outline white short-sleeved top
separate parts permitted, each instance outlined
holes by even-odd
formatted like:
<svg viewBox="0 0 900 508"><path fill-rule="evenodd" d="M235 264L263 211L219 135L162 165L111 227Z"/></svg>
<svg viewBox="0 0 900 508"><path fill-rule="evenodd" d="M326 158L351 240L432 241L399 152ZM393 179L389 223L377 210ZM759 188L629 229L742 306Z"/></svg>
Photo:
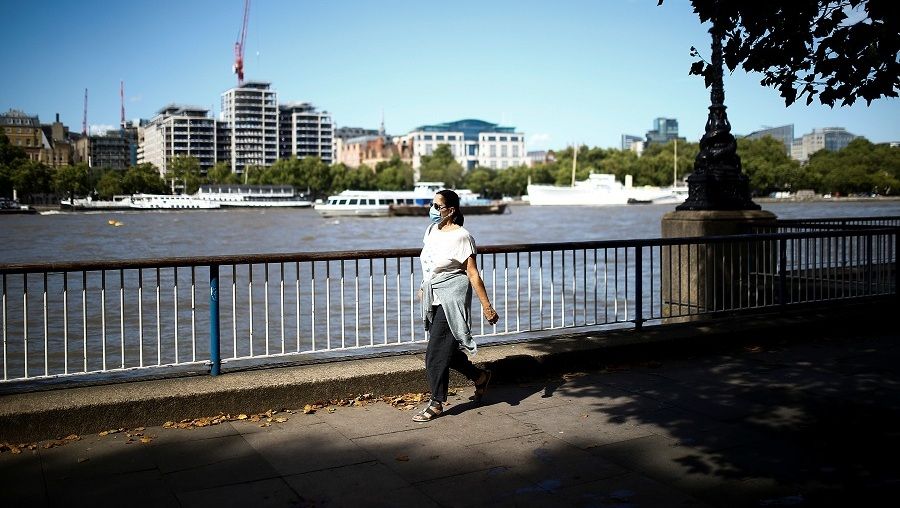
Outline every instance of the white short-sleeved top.
<svg viewBox="0 0 900 508"><path fill-rule="evenodd" d="M435 226L428 229L423 239L424 246L420 255L420 259L423 275L423 280L431 280L436 274L445 273L464 273L467 259L476 252L475 242L471 234L463 227L450 230L440 230ZM434 301L435 306L441 302Z"/></svg>

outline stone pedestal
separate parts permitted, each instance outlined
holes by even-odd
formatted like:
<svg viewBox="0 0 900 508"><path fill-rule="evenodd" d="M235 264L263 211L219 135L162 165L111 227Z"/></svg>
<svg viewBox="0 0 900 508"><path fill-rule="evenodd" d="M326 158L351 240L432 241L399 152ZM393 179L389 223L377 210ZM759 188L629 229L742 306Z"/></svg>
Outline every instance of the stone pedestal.
<svg viewBox="0 0 900 508"><path fill-rule="evenodd" d="M772 243L749 240L710 244L700 241L679 246L663 247L661 262L662 313L667 322L693 320L699 315L717 311L725 311L756 306L769 295L775 271L777 256ZM717 236L751 234L769 226L774 230L776 217L772 212L757 210L714 211L676 211L665 214L661 220L662 238Z"/></svg>

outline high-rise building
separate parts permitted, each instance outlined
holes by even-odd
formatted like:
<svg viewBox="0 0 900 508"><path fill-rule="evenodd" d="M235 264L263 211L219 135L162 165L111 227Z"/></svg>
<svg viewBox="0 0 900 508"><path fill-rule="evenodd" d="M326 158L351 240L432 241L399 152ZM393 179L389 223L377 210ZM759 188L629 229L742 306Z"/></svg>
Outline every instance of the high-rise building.
<svg viewBox="0 0 900 508"><path fill-rule="evenodd" d="M222 94L222 121L219 126L227 132L220 136L220 140L228 143L226 160L230 161L232 172L243 173L247 166L267 167L272 165L279 156L279 135L277 93L269 88L271 83L248 81L238 87L230 89Z"/></svg>
<svg viewBox="0 0 900 508"><path fill-rule="evenodd" d="M639 136L626 134L621 134L621 150L630 150L633 143L645 140L644 138Z"/></svg>
<svg viewBox="0 0 900 508"><path fill-rule="evenodd" d="M110 130L103 134L93 134L81 137L75 141L74 156L75 162L82 162L87 163L89 167L107 169L124 170L130 167L132 160L131 154L134 141L121 130Z"/></svg>
<svg viewBox="0 0 900 508"><path fill-rule="evenodd" d="M791 157L802 162L806 162L813 153L823 149L831 151L836 151L844 148L854 139L858 137L839 127L828 127L830 128L815 129L810 133L804 135L800 138L794 140L791 146Z"/></svg>
<svg viewBox="0 0 900 508"><path fill-rule="evenodd" d="M201 171L205 173L217 163L216 121L209 115L209 110L205 108L171 104L162 108L141 130L142 143L139 152L138 163L152 163L159 171L164 179L172 162L175 157L194 157L198 161Z"/></svg>
<svg viewBox="0 0 900 508"><path fill-rule="evenodd" d="M785 145L785 150L787 155L791 155L791 147L794 140L794 124L790 124L782 126L766 128L753 132L743 137L750 139L761 139L767 136L771 137L781 142Z"/></svg>
<svg viewBox="0 0 900 508"><path fill-rule="evenodd" d="M672 119L659 117L654 120L654 128L646 132L646 140L647 146L658 143L663 144L676 139L679 139L678 132L678 123L677 119Z"/></svg>
<svg viewBox="0 0 900 508"><path fill-rule="evenodd" d="M447 144L456 160L467 170L479 166L500 169L521 165L527 165L529 160L525 148L525 134L515 131L515 127L506 127L476 119L466 119L453 122L418 127L405 137L413 148L413 168L417 170L421 165L421 157L432 154L439 145Z"/></svg>
<svg viewBox="0 0 900 508"><path fill-rule="evenodd" d="M292 156L299 158L310 156L318 157L327 164L331 164L334 160L333 126L331 117L327 111L318 112L311 103L289 103L279 105L279 158L286 159Z"/></svg>

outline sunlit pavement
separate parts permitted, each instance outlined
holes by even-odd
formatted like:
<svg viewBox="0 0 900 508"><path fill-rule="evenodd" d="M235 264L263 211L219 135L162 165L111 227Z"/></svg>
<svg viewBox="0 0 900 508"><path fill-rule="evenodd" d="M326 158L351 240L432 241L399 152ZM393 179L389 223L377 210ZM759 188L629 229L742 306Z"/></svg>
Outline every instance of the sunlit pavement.
<svg viewBox="0 0 900 508"><path fill-rule="evenodd" d="M896 458L900 441L900 384L898 334L887 331L849 333L845 330L799 341L746 341L710 354L676 354L518 380L496 375L483 404L470 402L472 387L459 390L442 416L424 425L411 421L414 411L379 401L353 406L324 407L306 415L301 408L203 427L130 429L105 435L81 435L79 440L40 442L15 454L7 450L0 454L0 493L3 506L723 506L884 506L900 492L900 467Z"/></svg>

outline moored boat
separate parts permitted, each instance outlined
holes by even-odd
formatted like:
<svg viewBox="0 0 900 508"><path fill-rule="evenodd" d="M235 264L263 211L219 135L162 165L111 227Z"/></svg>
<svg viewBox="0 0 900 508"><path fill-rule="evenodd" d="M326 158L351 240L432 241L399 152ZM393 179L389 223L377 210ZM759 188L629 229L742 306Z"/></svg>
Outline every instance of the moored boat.
<svg viewBox="0 0 900 508"><path fill-rule="evenodd" d="M89 196L85 198L77 198L65 199L60 201L60 207L64 209L73 210L128 210L133 208L130 195L115 195L112 200L97 200Z"/></svg>
<svg viewBox="0 0 900 508"><path fill-rule="evenodd" d="M460 205L461 211L465 215L502 214L506 212L508 203L502 201L483 199L482 198L465 201L461 200ZM390 211L391 215L400 216L427 216L429 213L430 202L422 205L390 205Z"/></svg>
<svg viewBox="0 0 900 508"><path fill-rule="evenodd" d="M202 209L220 209L219 203L194 198L193 196L187 195L167 195L145 194L135 194L131 196L131 208L140 209L169 210Z"/></svg>
<svg viewBox="0 0 900 508"><path fill-rule="evenodd" d="M297 194L293 186L287 185L227 185L205 184L200 186L198 190L192 197L196 199L216 203L221 207L242 207L261 208L280 207L303 208L312 206L312 202L302 195Z"/></svg>
<svg viewBox="0 0 900 508"><path fill-rule="evenodd" d="M329 196L326 202L315 204L314 209L324 217L381 217L393 215L426 215L436 192L445 188L443 182L418 182L412 191L376 191L346 190L336 195ZM457 193L463 206L470 202L479 206L484 210L503 210L483 213L502 213L505 209L505 202L502 207L496 206L489 202L478 202L480 196L467 189L456 189Z"/></svg>

